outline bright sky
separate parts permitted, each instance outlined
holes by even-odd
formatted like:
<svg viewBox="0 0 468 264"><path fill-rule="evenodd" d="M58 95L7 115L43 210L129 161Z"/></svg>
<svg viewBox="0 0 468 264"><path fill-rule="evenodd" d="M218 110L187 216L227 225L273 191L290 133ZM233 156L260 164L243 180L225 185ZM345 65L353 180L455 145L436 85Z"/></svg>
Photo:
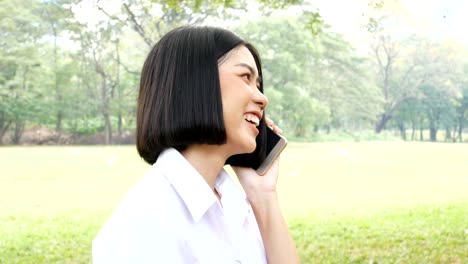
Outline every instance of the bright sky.
<svg viewBox="0 0 468 264"><path fill-rule="evenodd" d="M450 39L468 47L468 31L465 26L468 26L468 1L464 0L385 0L385 8L377 12L388 14L392 17L392 23L394 35L407 36L414 33L434 39L443 40ZM368 33L363 26L367 22L368 16L372 10L368 5L369 0L308 0L311 6L317 7L325 21L332 26L333 30L341 33L359 49L366 44L369 37ZM75 9L78 19L93 24L97 20L105 17L102 13L95 8L96 0L83 0ZM120 8L116 1L110 0L100 0L100 5L112 13Z"/></svg>
<svg viewBox="0 0 468 264"><path fill-rule="evenodd" d="M433 39L450 39L458 41L461 44L468 46L468 31L466 28L468 25L468 1L464 0L386 0L385 8L380 12L391 14L395 33L399 35L407 35L411 33L417 33ZM355 42L361 41L365 38L366 32L361 29L362 25L367 21L363 14L369 14L368 0L352 0L348 1L338 0L309 0L314 6L318 7L323 18L337 31L345 35L350 41Z"/></svg>

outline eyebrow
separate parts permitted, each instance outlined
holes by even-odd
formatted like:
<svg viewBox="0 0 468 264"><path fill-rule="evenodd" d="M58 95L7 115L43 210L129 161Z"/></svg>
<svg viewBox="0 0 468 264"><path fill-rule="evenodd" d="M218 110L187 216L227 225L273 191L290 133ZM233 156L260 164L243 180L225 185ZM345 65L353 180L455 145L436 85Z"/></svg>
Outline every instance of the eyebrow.
<svg viewBox="0 0 468 264"><path fill-rule="evenodd" d="M258 74L254 69L253 67L248 64L244 63L239 63L233 66L241 67L244 67L248 69L252 75L256 75L257 77L256 81L257 81L258 84L261 84L261 78Z"/></svg>

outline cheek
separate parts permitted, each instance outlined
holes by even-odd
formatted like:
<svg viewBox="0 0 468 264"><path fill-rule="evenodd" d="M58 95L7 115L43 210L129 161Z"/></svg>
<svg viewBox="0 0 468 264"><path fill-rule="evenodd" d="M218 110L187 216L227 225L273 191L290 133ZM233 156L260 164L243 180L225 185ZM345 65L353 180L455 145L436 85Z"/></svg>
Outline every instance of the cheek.
<svg viewBox="0 0 468 264"><path fill-rule="evenodd" d="M223 105L223 109L225 106L228 107L237 104L240 99L239 97L241 92L241 86L237 83L235 79L231 79L230 81L229 79L222 82L221 83L221 89L220 87L221 93L221 97Z"/></svg>

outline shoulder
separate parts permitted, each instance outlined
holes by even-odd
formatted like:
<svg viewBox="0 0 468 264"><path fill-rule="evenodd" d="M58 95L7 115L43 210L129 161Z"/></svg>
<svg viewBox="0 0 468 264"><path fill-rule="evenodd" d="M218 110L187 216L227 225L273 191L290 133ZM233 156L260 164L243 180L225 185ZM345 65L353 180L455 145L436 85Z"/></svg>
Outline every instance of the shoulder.
<svg viewBox="0 0 468 264"><path fill-rule="evenodd" d="M184 231L188 226L187 213L183 206L183 204L171 185L164 176L164 171L159 170L157 166L153 166L127 193L110 217L99 232L93 242L93 260L106 257L107 258L120 256L120 259L127 257L131 258L132 262L136 261L134 257L143 257L147 260L157 256L159 260L162 255L183 246L182 240L180 238ZM127 263L124 261L117 263Z"/></svg>
<svg viewBox="0 0 468 264"><path fill-rule="evenodd" d="M184 209L176 191L174 189L172 185L165 176L165 171L157 166L153 166L147 173L132 186L123 198L116 209L113 216L123 218L127 218L130 220L138 220L144 218L155 218L159 221L162 221L184 211Z"/></svg>

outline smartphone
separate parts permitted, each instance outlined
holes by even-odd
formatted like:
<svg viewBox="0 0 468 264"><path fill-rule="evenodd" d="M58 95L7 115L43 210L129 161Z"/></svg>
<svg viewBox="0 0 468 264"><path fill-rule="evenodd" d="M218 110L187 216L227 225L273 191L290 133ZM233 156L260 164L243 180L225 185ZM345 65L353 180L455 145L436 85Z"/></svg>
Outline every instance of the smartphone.
<svg viewBox="0 0 468 264"><path fill-rule="evenodd" d="M257 173L263 176L270 166L276 159L280 154L287 144L287 140L282 136L274 132L271 128L267 127L266 132L267 130L266 149L266 155L265 160L261 161L260 165L256 170Z"/></svg>
<svg viewBox="0 0 468 264"><path fill-rule="evenodd" d="M234 155L225 162L233 166L249 167L255 169L258 174L264 175L273 162L280 154L287 144L287 140L282 136L277 134L269 127L265 126L264 133L265 133L265 137L257 137L257 149L253 153L247 154Z"/></svg>

